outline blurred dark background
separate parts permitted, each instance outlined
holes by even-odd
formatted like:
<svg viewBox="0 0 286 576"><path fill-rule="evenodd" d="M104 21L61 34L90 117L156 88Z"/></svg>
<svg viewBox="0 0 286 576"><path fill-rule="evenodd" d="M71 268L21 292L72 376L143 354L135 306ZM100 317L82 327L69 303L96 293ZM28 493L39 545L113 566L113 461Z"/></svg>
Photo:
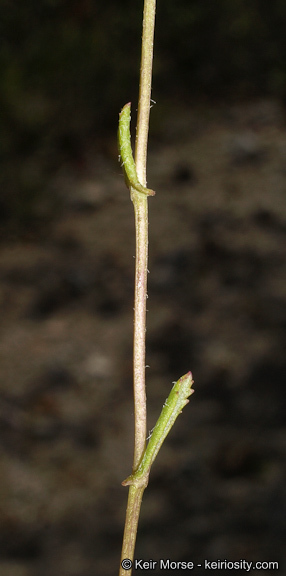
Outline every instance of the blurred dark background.
<svg viewBox="0 0 286 576"><path fill-rule="evenodd" d="M118 571L127 492L120 483L130 473L133 445L132 356L134 237L133 211L119 166L116 139L118 114L125 102L132 101L132 131L134 135L138 86L143 2L75 0L0 1L0 153L1 157L0 228L0 572L1 576L110 576ZM148 427L153 427L172 382L191 369L195 379L195 392L158 457L144 498L136 554L136 558L183 560L278 561L281 573L286 569L285 373L286 282L285 278L286 170L285 98L286 94L286 3L282 0L218 0L214 2L158 0L156 23L154 65L148 170L148 184L158 192L149 202L150 241L147 358Z"/></svg>
<svg viewBox="0 0 286 576"><path fill-rule="evenodd" d="M115 133L118 110L128 100L137 102L141 33L141 4L131 0L96 2L89 0L78 1L42 0L37 3L28 0L24 3L1 1L0 9L1 23L0 61L1 65L1 217L2 229L15 220L21 226L39 226L40 216L37 209L51 174L65 161L80 163L86 143L90 138L102 148L107 135ZM165 110L162 105L169 106L168 115L175 114L178 107L195 102L251 98L262 95L285 99L285 66L286 48L285 31L286 9L284 0L262 1L222 0L212 3L164 0L158 2L153 83L153 96L160 104L155 113L156 120L153 131ZM42 219L49 216L46 198L45 209L40 210ZM55 197L49 199L51 215L54 208Z"/></svg>

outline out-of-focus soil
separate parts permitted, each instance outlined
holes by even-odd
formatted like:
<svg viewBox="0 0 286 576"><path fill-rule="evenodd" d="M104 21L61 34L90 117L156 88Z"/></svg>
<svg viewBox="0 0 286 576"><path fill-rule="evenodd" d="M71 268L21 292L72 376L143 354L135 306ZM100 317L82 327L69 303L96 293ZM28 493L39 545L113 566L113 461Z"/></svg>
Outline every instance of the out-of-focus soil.
<svg viewBox="0 0 286 576"><path fill-rule="evenodd" d="M195 391L154 463L143 504L136 552L136 558L186 560L201 564L206 560L278 561L282 575L286 569L286 504L285 471L286 434L285 349L286 307L285 253L286 216L286 140L284 111L278 102L261 101L205 110L181 110L176 118L159 126L157 137L151 140L148 167L148 184L158 192L149 202L150 235L147 348L148 425L151 430L173 382L189 370L193 371ZM116 148L111 158L88 150L85 170L78 174L67 165L54 177L50 187L62 194L65 210L54 222L47 237L39 241L3 242L0 249L0 359L1 373L0 396L1 454L0 495L0 576L109 576L117 574L127 494L120 482L130 473L133 447L132 354L134 247L133 208L119 168L115 162ZM198 575L204 568L197 568L191 572Z"/></svg>

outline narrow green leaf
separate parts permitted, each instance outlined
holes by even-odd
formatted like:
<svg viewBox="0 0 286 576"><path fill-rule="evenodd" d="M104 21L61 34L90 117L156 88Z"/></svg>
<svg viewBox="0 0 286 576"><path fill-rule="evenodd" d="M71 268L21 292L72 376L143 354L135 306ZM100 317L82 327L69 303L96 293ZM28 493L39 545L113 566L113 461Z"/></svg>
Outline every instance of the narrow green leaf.
<svg viewBox="0 0 286 576"><path fill-rule="evenodd" d="M152 465L165 439L185 405L189 402L188 398L194 391L192 388L193 381L191 372L188 372L175 383L164 405L160 415L154 428L143 456L138 468L132 475L122 482L122 485L139 484L147 479Z"/></svg>
<svg viewBox="0 0 286 576"><path fill-rule="evenodd" d="M131 104L129 101L122 109L119 115L118 140L119 153L122 161L122 166L124 173L127 186L130 190L131 187L137 191L146 195L152 196L156 194L154 191L143 186L139 181L137 174L132 152L130 131L131 109Z"/></svg>

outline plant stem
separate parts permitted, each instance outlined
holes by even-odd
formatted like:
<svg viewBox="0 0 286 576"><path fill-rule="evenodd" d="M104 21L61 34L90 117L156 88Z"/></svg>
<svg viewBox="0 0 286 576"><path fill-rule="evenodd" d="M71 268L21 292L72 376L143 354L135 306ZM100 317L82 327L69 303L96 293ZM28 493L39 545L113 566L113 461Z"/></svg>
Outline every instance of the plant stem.
<svg viewBox="0 0 286 576"><path fill-rule="evenodd" d="M148 260L148 205L147 198L131 189L131 197L134 205L136 237L135 295L134 314L134 346L133 350L134 358L134 394L135 416L135 444L133 470L137 468L145 450L146 436L146 403L145 380L145 349L146 327L146 312ZM140 182L145 186L146 181L147 143L148 139L150 107L153 51L153 43L155 20L155 12L156 0L145 0L144 4L142 48L137 125L135 160L137 174Z"/></svg>
<svg viewBox="0 0 286 576"><path fill-rule="evenodd" d="M132 567L130 570L122 568L122 560L127 559L133 561L136 538L141 505L143 494L146 486L139 487L131 485L129 488L128 500L126 514L124 533L119 572L119 576L128 576L132 574Z"/></svg>
<svg viewBox="0 0 286 576"><path fill-rule="evenodd" d="M148 205L147 197L131 188L131 198L134 204L136 237L135 293L134 304L134 332L133 355L134 399L135 421L135 440L134 449L133 472L137 469L145 449L146 439L146 402L145 379L145 350L146 316L148 244ZM143 28L139 96L137 126L135 160L137 173L140 183L146 186L146 169L151 90L154 33L156 0L144 0ZM139 516L142 498L146 483L140 486L130 486L128 500L122 549L121 560L128 558L133 562ZM126 570L120 565L119 576L131 576L132 569Z"/></svg>
<svg viewBox="0 0 286 576"><path fill-rule="evenodd" d="M135 431L135 443L133 467L133 471L137 468L145 450L146 436L146 403L145 380L145 350L146 328L146 313L148 258L148 203L147 198L131 189L131 197L134 205L136 238L135 292L134 317L133 369L134 383ZM156 0L144 0L142 47L138 110L135 156L136 171L140 182L146 187L147 144L148 140L151 90L154 34Z"/></svg>
<svg viewBox="0 0 286 576"><path fill-rule="evenodd" d="M156 0L144 0L143 28L142 41L142 49L140 74L139 97L138 107L137 128L135 159L137 174L141 183L145 186L146 182L147 145L148 139L150 107L152 74L153 52L153 47L155 20Z"/></svg>
<svg viewBox="0 0 286 576"><path fill-rule="evenodd" d="M148 200L144 197L136 198L138 192L135 192L133 201L134 205L136 236L136 250L135 283L134 318L133 366L134 392L135 432L133 472L137 468L145 450L146 438L146 403L145 380L145 345L146 323L147 274L148 246Z"/></svg>

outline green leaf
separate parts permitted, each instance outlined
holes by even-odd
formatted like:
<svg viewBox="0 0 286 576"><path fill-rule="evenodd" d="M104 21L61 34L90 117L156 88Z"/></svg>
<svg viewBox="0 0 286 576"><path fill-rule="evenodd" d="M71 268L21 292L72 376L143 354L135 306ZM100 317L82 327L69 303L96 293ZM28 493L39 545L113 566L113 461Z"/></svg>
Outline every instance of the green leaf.
<svg viewBox="0 0 286 576"><path fill-rule="evenodd" d="M193 381L191 372L188 372L175 383L164 405L160 415L154 428L139 466L135 472L122 482L124 486L133 484L138 486L145 483L147 485L149 473L152 465L165 439L185 405L189 402L188 398L194 391L192 388Z"/></svg>

